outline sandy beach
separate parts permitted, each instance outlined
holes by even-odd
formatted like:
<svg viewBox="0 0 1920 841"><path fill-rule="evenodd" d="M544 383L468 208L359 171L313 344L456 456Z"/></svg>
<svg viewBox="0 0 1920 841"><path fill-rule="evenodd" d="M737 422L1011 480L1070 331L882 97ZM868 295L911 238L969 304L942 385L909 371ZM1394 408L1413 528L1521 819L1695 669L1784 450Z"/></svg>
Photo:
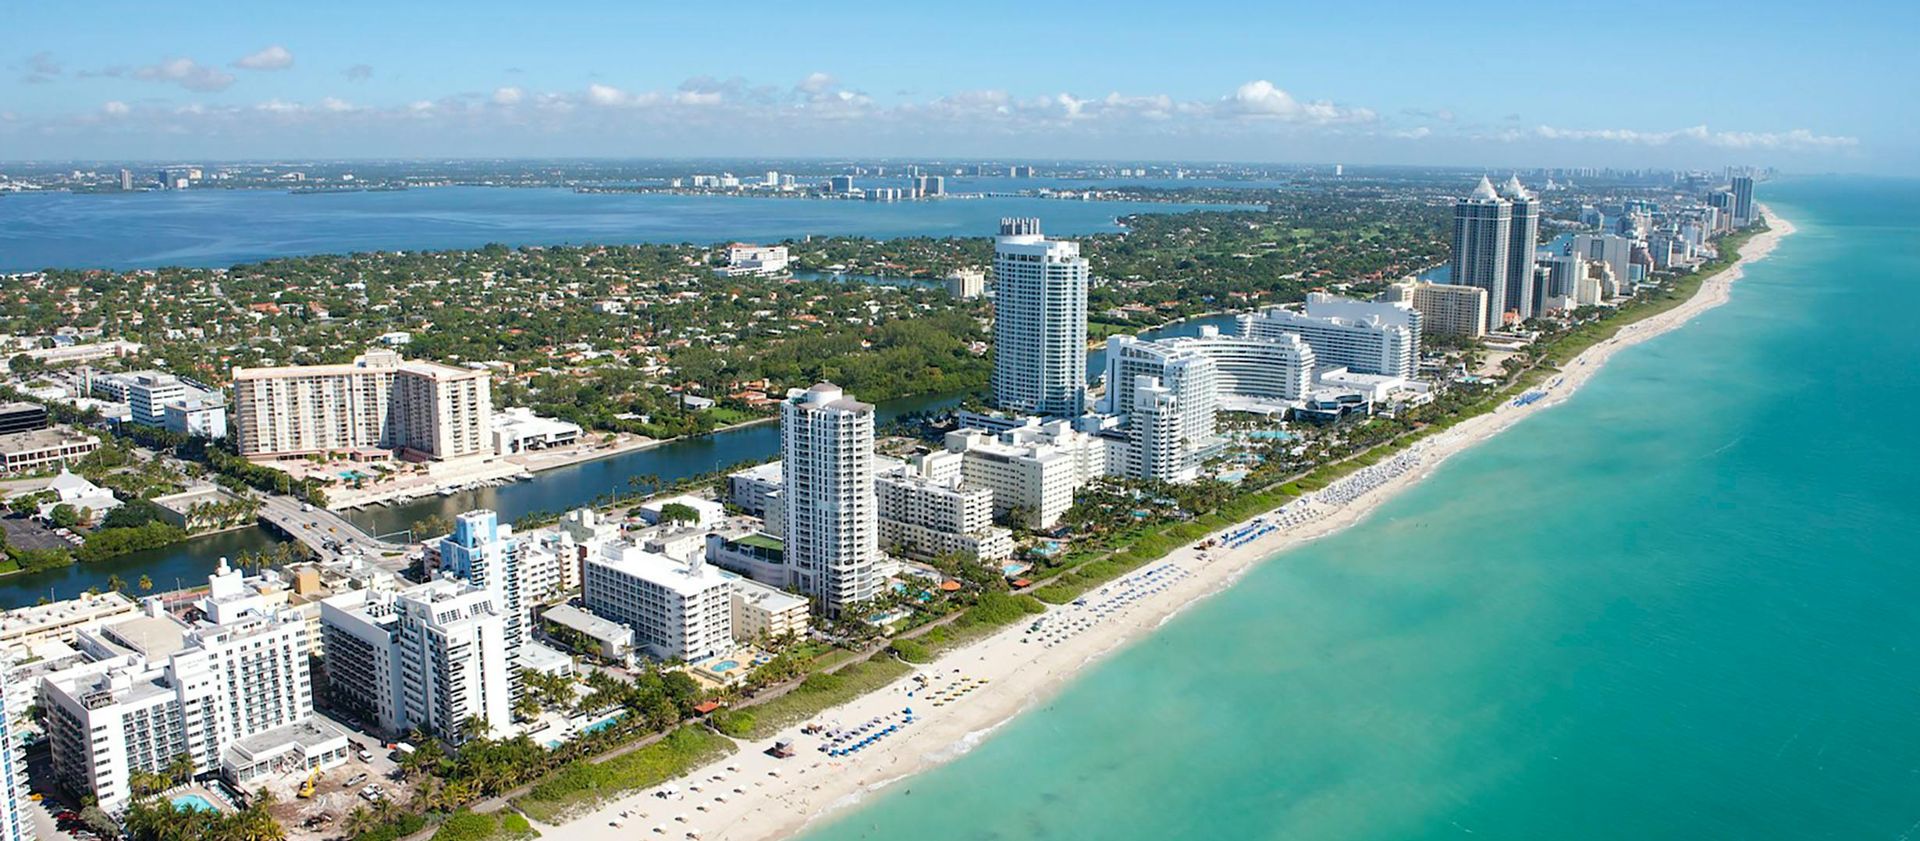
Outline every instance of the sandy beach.
<svg viewBox="0 0 1920 841"><path fill-rule="evenodd" d="M1705 282L1690 300L1671 310L1623 328L1615 336L1586 350L1536 389L1541 395L1522 406L1510 401L1277 510L1212 536L1221 542L1207 553L1189 545L1091 593L1079 604L1050 608L1035 632L1025 622L950 653L891 686L819 715L814 721L854 732L836 744L865 746L843 756L820 750L827 737L802 735L797 725L771 739L741 743L740 753L663 786L629 796L560 827L537 826L545 836L581 841L610 841L640 837L751 840L790 836L820 819L857 804L867 794L964 753L1022 710L1043 703L1087 664L1147 634L1185 608L1230 585L1253 566L1289 548L1354 525L1391 497L1430 474L1436 464L1567 398L1618 351L1678 327L1726 300L1747 263L1763 259L1795 228L1762 205L1770 230L1749 240L1738 263ZM793 740L799 756L779 760L764 753L778 740Z"/></svg>

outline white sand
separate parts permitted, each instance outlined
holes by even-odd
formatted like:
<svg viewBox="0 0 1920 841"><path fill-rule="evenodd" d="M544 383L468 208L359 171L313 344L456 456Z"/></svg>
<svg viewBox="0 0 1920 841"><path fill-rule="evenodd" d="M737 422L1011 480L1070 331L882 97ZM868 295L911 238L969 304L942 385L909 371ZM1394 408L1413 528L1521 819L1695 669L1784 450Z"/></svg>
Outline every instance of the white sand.
<svg viewBox="0 0 1920 841"><path fill-rule="evenodd" d="M1128 589L1121 581L1089 594L1092 607L1054 607L1046 615L1053 629L1084 622L1087 629L1059 637L1060 631L1029 635L1027 622L950 653L916 673L933 677L934 686L952 685L954 673L988 682L937 708L924 691L909 699L912 677L816 717L816 721L854 725L912 707L917 721L854 755L835 759L817 750L823 739L800 735L797 725L769 740L743 743L740 753L668 785L679 793L669 800L656 797L657 789L634 795L558 828L539 826L545 837L582 841L614 841L635 838L686 838L691 829L706 839L738 841L784 837L886 785L961 754L1023 709L1045 700L1088 663L1148 633L1187 606L1226 587L1253 566L1283 550L1353 525L1384 501L1428 475L1437 463L1566 398L1619 350L1675 328L1727 299L1745 264L1765 257L1794 227L1763 207L1772 229L1749 240L1741 261L1703 284L1694 297L1677 308L1623 328L1615 337L1585 351L1539 389L1546 394L1525 407L1508 403L1425 440L1397 457L1359 472L1264 519L1278 528L1241 546L1202 554L1190 545L1141 570L1170 564L1190 574L1166 574L1164 587L1136 589L1137 598L1121 607L1117 596ZM763 754L778 739L794 739L800 754L784 761ZM624 809L634 813L617 827L610 825Z"/></svg>

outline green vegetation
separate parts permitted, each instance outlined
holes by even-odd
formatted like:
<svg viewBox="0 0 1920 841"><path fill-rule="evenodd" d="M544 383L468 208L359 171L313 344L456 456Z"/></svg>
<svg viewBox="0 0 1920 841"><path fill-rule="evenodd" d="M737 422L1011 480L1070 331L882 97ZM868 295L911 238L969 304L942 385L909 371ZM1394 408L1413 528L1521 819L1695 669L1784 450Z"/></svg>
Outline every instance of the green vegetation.
<svg viewBox="0 0 1920 841"><path fill-rule="evenodd" d="M598 763L576 759L536 782L528 794L513 801L515 807L541 823L555 823L636 790L652 786L730 753L737 748L730 739L696 725L689 725L674 731L656 743Z"/></svg>
<svg viewBox="0 0 1920 841"><path fill-rule="evenodd" d="M754 707L754 722L750 735L754 739L765 738L796 722L802 721L822 711L878 689L912 672L911 666L890 656L879 655L846 666L835 672L818 671L808 675L800 685L784 695Z"/></svg>
<svg viewBox="0 0 1920 841"><path fill-rule="evenodd" d="M440 825L431 837L432 841L521 841L539 837L539 833L533 829L525 817L514 812L478 813L460 810L448 816Z"/></svg>
<svg viewBox="0 0 1920 841"><path fill-rule="evenodd" d="M178 807L157 795L136 799L128 808L125 816L126 838L130 841L284 841L286 832L268 811L272 801L263 791L248 807L237 812L204 811L188 807Z"/></svg>

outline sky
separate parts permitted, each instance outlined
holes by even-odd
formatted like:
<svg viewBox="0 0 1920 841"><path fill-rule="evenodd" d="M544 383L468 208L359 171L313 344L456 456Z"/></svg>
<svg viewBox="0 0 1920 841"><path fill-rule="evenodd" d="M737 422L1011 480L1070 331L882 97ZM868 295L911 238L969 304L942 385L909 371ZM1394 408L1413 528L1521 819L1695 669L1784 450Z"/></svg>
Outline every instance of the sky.
<svg viewBox="0 0 1920 841"><path fill-rule="evenodd" d="M1920 62L1909 42L1920 29L1920 4L1885 2L1408 2L978 2L933 4L821 2L491 2L165 3L0 3L0 160L99 160L484 157L872 157L1159 160L1490 166L1716 167L1752 163L1798 172L1920 173Z"/></svg>

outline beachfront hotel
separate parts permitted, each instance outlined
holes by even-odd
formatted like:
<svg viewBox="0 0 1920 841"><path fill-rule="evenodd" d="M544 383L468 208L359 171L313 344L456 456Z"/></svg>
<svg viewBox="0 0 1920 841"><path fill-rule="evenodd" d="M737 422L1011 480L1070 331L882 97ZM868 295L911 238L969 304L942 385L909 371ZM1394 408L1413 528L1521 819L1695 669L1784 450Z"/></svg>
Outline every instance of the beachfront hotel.
<svg viewBox="0 0 1920 841"><path fill-rule="evenodd" d="M1483 176L1470 196L1460 200L1455 204L1451 267L1451 283L1476 287L1486 291L1488 304L1486 330L1498 329L1502 316L1509 307L1507 296L1513 221L1513 204L1498 195L1490 181Z"/></svg>
<svg viewBox="0 0 1920 841"><path fill-rule="evenodd" d="M716 656L731 651L734 580L724 572L707 564L697 552L686 563L626 542L605 546L600 553L586 559L583 575L582 600L586 609L596 616L630 627L634 633L633 644L655 659L694 661Z"/></svg>
<svg viewBox="0 0 1920 841"><path fill-rule="evenodd" d="M994 500L991 488L964 483L961 454L942 450L918 456L904 466L885 472L876 479L881 542L890 552L925 561L945 555L970 555L981 562L997 562L1011 557L1015 548L1009 530L992 525Z"/></svg>
<svg viewBox="0 0 1920 841"><path fill-rule="evenodd" d="M298 612L271 605L267 596L246 586L240 572L223 561L209 578L209 594L194 604L203 618L188 622L165 611L159 598L148 598L141 616L77 633L76 645L94 661L44 676L42 690L55 778L71 791L91 793L102 808L113 812L130 801L132 775L137 771L162 772L179 756L191 757L196 771L220 770L235 785L247 785L269 775L334 767L347 760L347 733L313 718L307 619Z"/></svg>
<svg viewBox="0 0 1920 841"><path fill-rule="evenodd" d="M850 398L837 385L821 383L805 390L791 390L781 409L781 434L784 559L791 569L791 587L813 598L825 614L836 617L844 606L871 600L875 592L875 569L880 557L875 479L874 406Z"/></svg>
<svg viewBox="0 0 1920 841"><path fill-rule="evenodd" d="M1111 413L1123 415L1128 439L1124 473L1128 478L1172 482L1189 482L1198 475L1203 452L1215 442L1215 426L1220 388L1217 366L1212 358L1189 344L1144 342L1128 335L1109 338L1106 360L1107 405Z"/></svg>
<svg viewBox="0 0 1920 841"><path fill-rule="evenodd" d="M457 579L443 578L398 590L392 577L382 577L363 589L348 591L321 601L320 621L325 641L329 707L357 716L388 734L399 735L415 729L458 743L469 737L463 726L470 719L484 720L495 734L510 727L514 678L506 638L506 614L491 591Z"/></svg>
<svg viewBox="0 0 1920 841"><path fill-rule="evenodd" d="M410 451L438 460L490 454L494 446L489 425L493 414L489 373L430 362L404 360L394 351L378 350L363 354L347 364L234 369L233 421L240 454L249 457L286 457L336 450L375 448Z"/></svg>
<svg viewBox="0 0 1920 841"><path fill-rule="evenodd" d="M1730 190L1732 197L1732 217L1734 226L1743 227L1752 223L1756 218L1754 209L1753 194L1754 181L1751 175L1737 175L1730 178Z"/></svg>
<svg viewBox="0 0 1920 841"><path fill-rule="evenodd" d="M991 382L995 404L1007 411L1055 417L1078 417L1085 409L1086 356L1089 265L1074 242L1046 239L1041 233L1038 218L1003 218L994 248L994 363Z"/></svg>
<svg viewBox="0 0 1920 841"><path fill-rule="evenodd" d="M1079 432L1066 420L1041 421L1031 417L1022 424L997 432L980 429L960 429L945 434L944 449L962 454L961 469L964 483L991 488L996 516L1022 511L1027 528L1051 528L1073 503L1074 491L1106 473L1108 445L1105 439Z"/></svg>
<svg viewBox="0 0 1920 841"><path fill-rule="evenodd" d="M1417 373L1420 315L1409 301L1356 301L1319 293L1309 293L1304 313L1276 307L1237 317L1242 337L1272 341L1288 334L1298 335L1312 349L1315 365L1320 368L1344 367L1353 372L1412 379Z"/></svg>
<svg viewBox="0 0 1920 841"><path fill-rule="evenodd" d="M1487 295L1485 290L1477 287L1421 281L1410 285L1410 303L1421 315L1423 333L1475 339L1485 335L1487 323Z"/></svg>

